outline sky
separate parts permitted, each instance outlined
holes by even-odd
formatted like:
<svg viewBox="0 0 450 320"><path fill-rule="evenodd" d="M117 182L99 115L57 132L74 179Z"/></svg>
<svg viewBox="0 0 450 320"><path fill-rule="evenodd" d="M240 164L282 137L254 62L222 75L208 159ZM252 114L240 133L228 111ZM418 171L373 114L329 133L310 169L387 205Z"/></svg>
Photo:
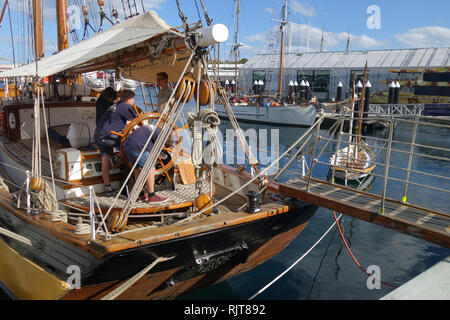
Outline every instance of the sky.
<svg viewBox="0 0 450 320"><path fill-rule="evenodd" d="M450 47L450 20L448 16L450 9L450 0L409 1L401 0L306 0L288 0L288 12L285 42L287 51L294 52L319 51L323 34L325 51L338 51L346 49L347 40L350 34L350 50L370 50L396 48ZM270 52L279 48L279 22L284 0L240 0L239 29L240 54L240 58L251 58L254 54ZM230 34L221 55L221 59L231 59L231 45L234 41L236 26L236 0L203 0L207 11L214 23L221 23L227 26ZM21 61L31 58L26 45L29 41L29 31L26 26L27 0L10 0L11 19L15 44L15 59ZM69 22L77 32L78 38L82 39L84 19L79 8L84 1L88 4L91 16L90 23L98 30L98 8L96 0L67 0ZM181 22L175 0L135 0L139 10L143 2L146 10L155 10L162 19L173 26L180 26ZM46 56L56 51L56 20L54 12L55 0L42 0L44 4L43 16L44 24ZM12 49L8 13L7 11L0 27L0 65L12 60ZM189 22L193 23L199 20L196 2L203 20L203 14L199 0L179 0L180 5ZM112 5L123 13L121 0L105 0L105 11L109 16ZM105 20L104 29L110 28L111 24ZM5 1L0 1L2 7Z"/></svg>

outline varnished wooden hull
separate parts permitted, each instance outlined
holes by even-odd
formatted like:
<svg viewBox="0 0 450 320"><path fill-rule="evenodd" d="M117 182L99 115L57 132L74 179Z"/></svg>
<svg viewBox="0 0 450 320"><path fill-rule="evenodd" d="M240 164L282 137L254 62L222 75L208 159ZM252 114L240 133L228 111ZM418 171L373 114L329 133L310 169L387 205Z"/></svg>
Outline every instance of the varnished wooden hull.
<svg viewBox="0 0 450 320"><path fill-rule="evenodd" d="M62 299L99 299L122 284L130 277L154 261L154 256L160 256L169 253L175 255L174 259L160 264L116 299L173 299L203 287L209 286L241 274L267 261L284 249L306 226L309 220L318 208L314 204L295 209L287 214L273 216L267 219L229 228L220 231L195 236L141 248L106 258L103 264L89 276L85 278L81 289L71 291ZM220 255L208 266L211 270L203 272L199 270L194 251L199 252L201 256L232 248L236 248L227 252L232 256L227 259L225 254ZM227 261L215 269L214 263L220 264L223 260Z"/></svg>

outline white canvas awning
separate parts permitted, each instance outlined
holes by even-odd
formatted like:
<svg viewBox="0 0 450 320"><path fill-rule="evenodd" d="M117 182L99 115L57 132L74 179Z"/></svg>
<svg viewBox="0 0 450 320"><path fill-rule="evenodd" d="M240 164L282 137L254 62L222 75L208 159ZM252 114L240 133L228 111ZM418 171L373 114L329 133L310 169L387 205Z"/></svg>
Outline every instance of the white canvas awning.
<svg viewBox="0 0 450 320"><path fill-rule="evenodd" d="M137 49L146 49L145 41L161 34L167 33L172 28L167 24L153 11L150 11L114 26L107 30L75 45L54 55L39 61L37 75L42 78L93 63L101 65L104 62L119 59L120 57ZM142 81L152 81L159 66L164 66L166 73L168 64L145 63L154 69L151 78L147 72L143 72L141 63L137 77L129 65L125 66L120 66L120 70L126 73L126 77ZM32 63L18 68L0 73L0 77L36 76L36 64ZM176 61L184 62L183 55L179 55L172 58L168 56L170 64L173 68Z"/></svg>

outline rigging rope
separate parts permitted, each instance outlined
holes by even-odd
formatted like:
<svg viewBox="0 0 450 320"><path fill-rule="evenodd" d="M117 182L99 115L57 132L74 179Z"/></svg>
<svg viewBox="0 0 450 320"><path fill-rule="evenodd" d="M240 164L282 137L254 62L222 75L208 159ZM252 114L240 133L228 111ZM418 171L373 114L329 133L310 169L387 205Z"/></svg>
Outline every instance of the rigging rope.
<svg viewBox="0 0 450 320"><path fill-rule="evenodd" d="M249 298L249 300L252 300L263 292L267 289L282 277L294 267L308 255L323 239L332 229L336 223L337 224L339 228L338 220L342 217L342 213L333 223L328 229L309 250L305 252L302 256L289 267L273 280L260 290Z"/></svg>
<svg viewBox="0 0 450 320"><path fill-rule="evenodd" d="M7 193L9 193L9 189L7 185L3 180L1 176L0 178L0 190L2 190L6 192Z"/></svg>
<svg viewBox="0 0 450 320"><path fill-rule="evenodd" d="M208 26L211 26L213 20L210 18L206 10L206 8L203 2L203 0L200 0L201 5L204 13L204 16Z"/></svg>
<svg viewBox="0 0 450 320"><path fill-rule="evenodd" d="M103 300L113 300L115 299L127 290L134 284L139 280L159 263L173 259L176 256L171 256L173 257L160 257L158 258L145 268L121 285L100 299Z"/></svg>
<svg viewBox="0 0 450 320"><path fill-rule="evenodd" d="M181 20L186 33L189 31L189 27L187 23L187 18L183 13L180 5L179 0L176 0L176 3L178 8L179 16Z"/></svg>
<svg viewBox="0 0 450 320"><path fill-rule="evenodd" d="M192 154L191 158L193 163L196 168L201 168L203 156L202 147L203 147L202 134L203 128L210 137L213 148L211 148L210 157L205 161L208 165L212 165L215 160L220 161L222 160L223 150L218 138L216 134L220 123L220 119L215 111L209 108L205 108L196 114L189 112L187 121L193 137Z"/></svg>

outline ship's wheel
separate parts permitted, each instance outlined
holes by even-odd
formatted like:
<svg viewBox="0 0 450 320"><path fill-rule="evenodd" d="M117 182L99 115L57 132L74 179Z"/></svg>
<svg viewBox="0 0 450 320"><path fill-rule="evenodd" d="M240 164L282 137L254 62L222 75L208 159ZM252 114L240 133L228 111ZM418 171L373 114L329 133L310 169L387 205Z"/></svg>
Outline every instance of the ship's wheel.
<svg viewBox="0 0 450 320"><path fill-rule="evenodd" d="M175 161L178 155L181 155L181 151L175 151L183 149L181 148L182 138L179 132L181 128L179 128L174 124L173 132L175 135L175 145L170 147L165 146L162 150L161 154L165 155L166 159L159 157L155 166L155 184L159 184L163 179L159 176L165 175L169 182L173 182L168 172L174 167ZM147 123L156 125L161 114L152 112L139 114L136 108L135 109L138 116L129 122L122 131L121 133L116 133L120 138L120 154L122 161L115 166L118 166L124 164L130 169L132 166L124 151L123 144L129 135L138 127L142 126ZM160 128L166 120L165 114L159 125Z"/></svg>

